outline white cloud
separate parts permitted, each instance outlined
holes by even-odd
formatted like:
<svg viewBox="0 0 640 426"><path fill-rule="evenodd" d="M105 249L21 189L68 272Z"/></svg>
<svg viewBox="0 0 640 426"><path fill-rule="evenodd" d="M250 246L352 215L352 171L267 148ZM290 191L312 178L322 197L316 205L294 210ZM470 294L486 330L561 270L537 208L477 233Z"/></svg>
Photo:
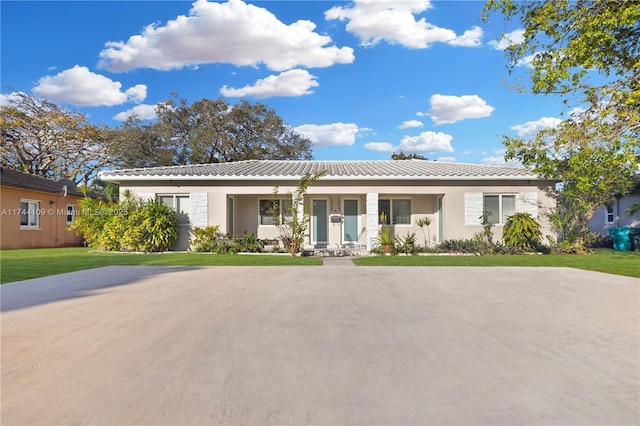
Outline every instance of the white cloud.
<svg viewBox="0 0 640 426"><path fill-rule="evenodd" d="M263 79L258 80L253 86L249 85L242 88L231 88L225 85L220 90L221 94L228 97L233 97L254 96L258 98L265 98L279 96L299 96L314 93L310 88L319 86L315 76L311 75L308 71L300 69L293 69L282 73L278 75L272 75Z"/></svg>
<svg viewBox="0 0 640 426"><path fill-rule="evenodd" d="M515 160L511 160L507 161L505 160L504 156L492 156L490 157L486 157L481 160L482 164L491 165L503 166L516 167L522 167L522 165L519 161Z"/></svg>
<svg viewBox="0 0 640 426"><path fill-rule="evenodd" d="M468 47L477 47L481 46L481 40L483 35L483 31L480 27L476 26L471 29L465 31L462 35L457 37L453 40L448 43L455 46Z"/></svg>
<svg viewBox="0 0 640 426"><path fill-rule="evenodd" d="M110 106L122 104L126 102L142 102L147 96L147 86L140 84L121 92L122 84L112 80L102 75L91 72L88 68L76 65L72 68L61 72L54 76L46 76L39 79L38 83L32 90L35 95L48 99L49 101L69 104L77 106L97 106L101 105Z"/></svg>
<svg viewBox="0 0 640 426"><path fill-rule="evenodd" d="M364 145L364 148L370 150L381 152L390 152L394 151L394 148L392 144L387 142L369 142Z"/></svg>
<svg viewBox="0 0 640 426"><path fill-rule="evenodd" d="M542 129L555 127L562 122L562 120L554 117L543 117L535 121L529 121L522 124L511 126L511 129L516 131L519 137L532 138Z"/></svg>
<svg viewBox="0 0 640 426"><path fill-rule="evenodd" d="M411 48L426 48L438 41L460 46L478 46L482 31L479 26L467 31L458 38L453 30L439 27L427 22L425 18L416 19L415 15L422 13L431 8L430 0L397 1L393 0L356 0L352 7L336 6L325 12L325 20L349 20L345 29L359 37L362 45L371 46L384 40L391 44L398 44Z"/></svg>
<svg viewBox="0 0 640 426"><path fill-rule="evenodd" d="M446 152L452 152L454 151L451 145L452 136L441 132L426 131L417 136L406 136L401 140L400 145L395 149L398 151L412 153L423 153Z"/></svg>
<svg viewBox="0 0 640 426"><path fill-rule="evenodd" d="M443 162L447 162L451 163L452 162L456 162L456 158L451 156L442 156L444 157L439 157L435 160L438 161Z"/></svg>
<svg viewBox="0 0 640 426"><path fill-rule="evenodd" d="M137 85L130 88L125 91L127 98L130 102L139 103L145 100L147 96L147 86L142 84Z"/></svg>
<svg viewBox="0 0 640 426"><path fill-rule="evenodd" d="M476 118L487 117L493 112L494 108L487 104L485 100L476 95L451 96L436 94L430 98L431 109L425 113L417 112L417 116L430 116L436 125L454 123L466 118Z"/></svg>
<svg viewBox="0 0 640 426"><path fill-rule="evenodd" d="M520 44L524 42L524 29L517 29L511 32L503 34L499 40L493 40L487 43L497 50L504 50L508 47L512 45Z"/></svg>
<svg viewBox="0 0 640 426"><path fill-rule="evenodd" d="M317 148L332 146L350 146L354 144L356 136L360 130L356 124L352 123L345 123L340 122L324 125L306 124L293 128L294 131L305 137L310 139L314 147Z"/></svg>
<svg viewBox="0 0 640 426"><path fill-rule="evenodd" d="M148 26L138 35L133 35L126 41L107 42L106 47L100 54L100 66L114 72L121 72L143 67L161 70L179 69L188 66L210 63L230 63L240 66L264 63L271 70L282 71L298 66L311 67L326 67L339 63L350 63L354 61L353 49L349 47L339 48L333 45L330 37L313 32L316 26L312 21L302 20L286 25L266 9L245 3L241 0L230 0L224 3L210 2L206 0L196 0L188 16L179 16L162 26L154 24Z"/></svg>
<svg viewBox="0 0 640 426"><path fill-rule="evenodd" d="M126 121L130 117L134 115L143 120L149 120L153 119L157 117L157 112L156 105L142 104L143 105L138 105L128 110L119 113L112 119L119 121Z"/></svg>
<svg viewBox="0 0 640 426"><path fill-rule="evenodd" d="M404 121L399 127L400 129L415 128L419 127L423 127L423 123L421 121L417 120L407 120L409 121Z"/></svg>

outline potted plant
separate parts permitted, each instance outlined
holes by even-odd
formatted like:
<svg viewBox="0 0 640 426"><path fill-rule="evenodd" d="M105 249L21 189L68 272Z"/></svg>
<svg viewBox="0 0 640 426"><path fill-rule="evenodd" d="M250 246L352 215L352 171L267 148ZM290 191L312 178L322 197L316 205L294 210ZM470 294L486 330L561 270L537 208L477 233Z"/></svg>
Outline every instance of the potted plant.
<svg viewBox="0 0 640 426"><path fill-rule="evenodd" d="M380 215L380 221L382 222L382 226L380 227L376 241L381 247L384 253L388 255L393 253L396 241L396 238L393 226L386 225L387 216L384 212Z"/></svg>

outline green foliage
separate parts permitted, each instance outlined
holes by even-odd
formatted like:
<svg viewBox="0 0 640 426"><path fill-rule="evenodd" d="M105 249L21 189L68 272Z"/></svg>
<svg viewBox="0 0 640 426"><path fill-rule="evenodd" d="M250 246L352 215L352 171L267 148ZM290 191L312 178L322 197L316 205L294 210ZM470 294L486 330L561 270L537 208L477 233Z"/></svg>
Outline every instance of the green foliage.
<svg viewBox="0 0 640 426"><path fill-rule="evenodd" d="M544 177L562 181L562 197L561 228L569 245L583 250L589 220L597 208L613 200L616 194L625 195L629 193L640 164L640 70L640 9L637 2L609 0L595 1L541 1L489 0L485 5L484 18L488 19L490 13L498 12L508 18L517 18L524 29L524 41L506 48L510 72L526 59L531 58L531 87L519 86L518 90L530 90L535 93L561 95L567 109L573 109L572 114L556 127L542 130L531 140L509 137L504 138L507 159L517 159ZM575 220L569 217L576 213Z"/></svg>
<svg viewBox="0 0 640 426"><path fill-rule="evenodd" d="M493 214L489 211L484 211L480 217L482 226L483 227L483 231L475 235L475 239L484 244L487 248L493 246L493 233L492 228L494 224L489 221L489 217Z"/></svg>
<svg viewBox="0 0 640 426"><path fill-rule="evenodd" d="M486 251L486 243L476 238L471 239L458 239L444 240L438 245L438 249L446 253L455 253L472 254L484 252Z"/></svg>
<svg viewBox="0 0 640 426"><path fill-rule="evenodd" d="M430 232L429 227L432 222L432 218L428 216L424 216L426 217L421 218L416 221L416 226L420 227L422 231L426 247L430 246L431 244L430 240L431 240ZM425 225L427 229L427 235L424 234L424 229Z"/></svg>
<svg viewBox="0 0 640 426"><path fill-rule="evenodd" d="M506 245L518 249L526 251L535 251L541 242L542 233L540 228L540 224L528 213L515 213L507 218L503 228L502 237Z"/></svg>
<svg viewBox="0 0 640 426"><path fill-rule="evenodd" d="M415 233L407 233L407 235L403 237L399 237L398 248L398 252L406 254L414 255L419 252L419 248L417 244L417 241Z"/></svg>
<svg viewBox="0 0 640 426"><path fill-rule="evenodd" d="M270 160L296 160L311 159L311 141L292 130L275 111L260 103L252 103L244 99L237 104L231 105L223 98L212 100L204 98L190 104L184 99L179 99L175 96L157 105L158 114L157 121L151 123L132 117L120 127L109 132L109 152L118 164L124 167L149 167L154 166L225 162L255 159Z"/></svg>
<svg viewBox="0 0 640 426"><path fill-rule="evenodd" d="M392 160L428 160L428 158L423 156L416 153L406 154L402 152L398 153L393 153L391 156Z"/></svg>
<svg viewBox="0 0 640 426"><path fill-rule="evenodd" d="M85 240L89 246L109 251L148 252L168 251L177 240L178 232L176 215L171 209L158 200L151 200L143 202L136 198L130 193L125 193L123 199L117 203L100 200L93 200L87 197L79 201L80 213L69 227L84 235Z"/></svg>
<svg viewBox="0 0 640 426"><path fill-rule="evenodd" d="M157 199L152 199L145 203L141 208L143 217L142 226L144 230L145 240L146 246L144 251L165 251L170 249L176 243L178 236L178 225L176 215L172 209Z"/></svg>
<svg viewBox="0 0 640 426"><path fill-rule="evenodd" d="M194 228L192 231L192 237L191 241L192 249L197 252L211 252L216 251L217 246L217 242L219 235L219 224L214 226L210 226L199 228Z"/></svg>
<svg viewBox="0 0 640 426"><path fill-rule="evenodd" d="M304 242L310 220L310 217L307 209L300 214L299 207L303 205L304 198L309 186L325 175L327 171L322 171L315 174L305 174L300 180L292 197L291 207L289 207L290 217L283 223L278 212L274 210L273 214L274 222L278 230L280 240L288 253L295 257L298 253ZM274 207L278 200L278 187L276 186L273 191L272 198Z"/></svg>
<svg viewBox="0 0 640 426"><path fill-rule="evenodd" d="M197 228L192 231L192 247L195 252L214 252L219 254L252 253L259 253L264 251L265 241L258 239L255 233L248 234L245 230L243 238L235 238L230 234L224 235L219 232L219 225Z"/></svg>
<svg viewBox="0 0 640 426"><path fill-rule="evenodd" d="M111 219L114 213L121 211L119 204L108 200L100 199L96 199L86 196L78 201L79 212L74 219L68 229L75 230L78 235L82 234L87 244L92 247L99 247L99 239L106 225Z"/></svg>

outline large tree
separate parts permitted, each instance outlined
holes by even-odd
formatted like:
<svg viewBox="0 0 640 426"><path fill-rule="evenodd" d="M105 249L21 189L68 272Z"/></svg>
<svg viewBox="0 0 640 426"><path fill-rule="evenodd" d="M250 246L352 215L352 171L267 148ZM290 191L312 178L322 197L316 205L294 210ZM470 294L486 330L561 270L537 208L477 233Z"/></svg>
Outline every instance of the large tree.
<svg viewBox="0 0 640 426"><path fill-rule="evenodd" d="M506 159L516 159L546 177L557 178L561 181L562 219L566 228L572 230L569 236L579 246L588 228L588 221L596 208L610 201L617 195L627 193L633 185L633 175L638 173L640 164L640 9L637 2L620 0L535 1L501 0L489 0L485 5L484 18L488 19L495 11L510 19L518 19L524 30L523 41L513 44L506 49L510 73L521 64L529 65L530 84L518 83L517 88L539 94L552 94L561 96L569 113L565 120L556 127L542 130L531 140L505 136Z"/></svg>
<svg viewBox="0 0 640 426"><path fill-rule="evenodd" d="M114 163L124 168L138 168L174 165L178 163L176 148L170 138L164 138L157 123L139 119L137 116L131 116L122 126L108 130L108 151L112 158Z"/></svg>
<svg viewBox="0 0 640 426"><path fill-rule="evenodd" d="M205 98L190 104L186 100L173 97L158 105L158 115L157 122L147 125L133 119L121 127L119 136L114 138L111 147L113 153L118 155L123 165L130 166L147 165L183 164L226 162L254 159L275 159L279 160L302 159L312 159L311 141L294 132L275 111L260 103L254 103L244 100L237 104L231 105L222 99L212 100ZM155 152L158 157L148 156L150 152Z"/></svg>
<svg viewBox="0 0 640 426"><path fill-rule="evenodd" d="M85 116L78 112L68 110L42 99L35 98L20 92L4 97L7 104L0 107L0 130L2 137L0 148L1 165L53 179L68 179L78 183L87 182L95 176L99 170L110 163L106 150L105 129L88 123Z"/></svg>

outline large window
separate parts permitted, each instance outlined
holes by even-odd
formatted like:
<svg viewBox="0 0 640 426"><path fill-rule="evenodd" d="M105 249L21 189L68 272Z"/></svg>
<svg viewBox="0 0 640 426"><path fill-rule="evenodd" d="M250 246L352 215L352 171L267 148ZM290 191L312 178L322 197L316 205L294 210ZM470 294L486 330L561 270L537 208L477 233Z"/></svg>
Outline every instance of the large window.
<svg viewBox="0 0 640 426"><path fill-rule="evenodd" d="M378 213L379 223L389 225L411 225L411 199L379 199ZM383 213L387 220L383 223L381 219Z"/></svg>
<svg viewBox="0 0 640 426"><path fill-rule="evenodd" d="M22 229L39 229L40 205L39 201L29 200L21 200L20 207L20 224Z"/></svg>
<svg viewBox="0 0 640 426"><path fill-rule="evenodd" d="M164 195L158 195L158 199L176 212L178 224L180 225L189 224L190 200L189 195L183 194L168 194Z"/></svg>
<svg viewBox="0 0 640 426"><path fill-rule="evenodd" d="M259 215L260 225L275 225L275 217L276 215L281 223L286 223L292 219L292 211L291 213L292 201L288 199L270 200L262 199L259 202Z"/></svg>
<svg viewBox="0 0 640 426"><path fill-rule="evenodd" d="M484 195L484 211L488 213L488 221L492 224L504 224L509 216L513 215L516 211L515 206L515 195L504 195L501 194L497 195Z"/></svg>

